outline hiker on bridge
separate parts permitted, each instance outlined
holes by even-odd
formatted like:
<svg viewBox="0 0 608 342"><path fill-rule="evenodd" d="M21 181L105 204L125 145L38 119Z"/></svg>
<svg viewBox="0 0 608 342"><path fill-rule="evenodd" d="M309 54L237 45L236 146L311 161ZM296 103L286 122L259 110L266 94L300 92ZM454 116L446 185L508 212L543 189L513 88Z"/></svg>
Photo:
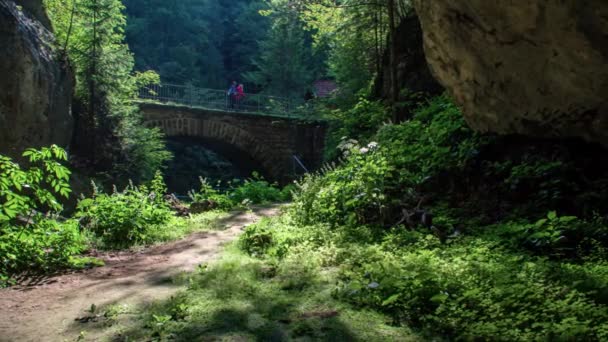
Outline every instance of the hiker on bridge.
<svg viewBox="0 0 608 342"><path fill-rule="evenodd" d="M237 82L235 81L233 81L230 87L227 92L228 99L229 103L229 108L234 109L236 101L237 101Z"/></svg>
<svg viewBox="0 0 608 342"><path fill-rule="evenodd" d="M237 109L240 109L240 104L243 98L245 97L244 88L243 84L242 83L238 85L236 89L236 105Z"/></svg>

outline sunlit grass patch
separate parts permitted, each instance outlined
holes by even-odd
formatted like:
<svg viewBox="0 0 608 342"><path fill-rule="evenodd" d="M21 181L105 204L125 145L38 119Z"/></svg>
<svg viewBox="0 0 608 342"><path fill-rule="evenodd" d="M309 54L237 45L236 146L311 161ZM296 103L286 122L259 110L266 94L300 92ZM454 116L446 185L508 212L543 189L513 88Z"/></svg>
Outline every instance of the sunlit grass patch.
<svg viewBox="0 0 608 342"><path fill-rule="evenodd" d="M228 215L226 212L220 211L212 211L194 215L187 217L173 217L168 223L158 226L153 229L150 229L146 239L147 243L154 243L171 241L179 239L195 232L203 231L218 230L224 228L219 225L219 221Z"/></svg>
<svg viewBox="0 0 608 342"><path fill-rule="evenodd" d="M145 330L137 332L135 328L132 336L146 336L180 341L205 340L280 340L305 339L334 341L341 340L365 340L374 341L397 340L416 340L416 336L406 329L388 326L390 320L382 314L356 310L347 304L338 302L331 297L335 281L335 272L321 270L312 254L307 256L310 262L300 259L298 263L295 259L278 265L244 255L233 246L227 250L220 261L200 268L191 278L188 290L157 306L144 315Z"/></svg>

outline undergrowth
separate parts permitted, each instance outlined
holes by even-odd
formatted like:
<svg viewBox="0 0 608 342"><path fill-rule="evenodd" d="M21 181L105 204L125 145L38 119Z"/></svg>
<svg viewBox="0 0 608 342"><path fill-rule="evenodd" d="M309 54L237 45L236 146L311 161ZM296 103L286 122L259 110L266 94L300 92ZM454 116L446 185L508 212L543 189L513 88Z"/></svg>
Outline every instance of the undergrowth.
<svg viewBox="0 0 608 342"><path fill-rule="evenodd" d="M232 247L227 250L219 261L209 265L202 265L189 279L188 289L167 301L158 303L144 313L142 321L136 326L122 332L121 336L130 339L142 340L146 339L183 341L202 340L246 340L269 341L302 340L341 341L356 340L379 341L395 340L402 341L417 341L417 336L407 329L390 326L385 315L369 310L361 310L349 304L335 299L332 295L333 284L336 280L336 270L322 268L316 254L303 252L284 260L281 264L250 257Z"/></svg>
<svg viewBox="0 0 608 342"><path fill-rule="evenodd" d="M0 286L12 283L12 275L24 272L49 272L80 263L77 255L86 247L79 230L77 222L71 220L67 221L57 219L57 214L62 208L58 197L67 198L71 190L68 184L70 172L62 163L67 160L67 155L61 148L54 146L38 150L28 149L22 154L29 162L29 166L24 168L9 158L0 155Z"/></svg>
<svg viewBox="0 0 608 342"><path fill-rule="evenodd" d="M428 229L407 230L399 227L377 236L364 227L355 228L344 226L332 228L325 224L301 226L289 216L277 219L264 221L247 229L239 244L243 250L267 263L276 264L278 269L290 269L289 286L299 288L298 279L306 278L306 261L314 260L319 271L311 272L311 277L336 269L336 285L332 287L332 297L363 309L372 309L391 317L393 325L417 328L420 334L429 338L440 336L466 340L605 340L608 336L608 266L605 251L596 250L582 261L564 260L553 260L528 250L519 244L522 238L527 239L532 235L527 233L509 238L504 237L531 225L513 222L487 227L475 234L454 236L443 242ZM295 259L300 261L298 265L291 263Z"/></svg>
<svg viewBox="0 0 608 342"><path fill-rule="evenodd" d="M58 197L67 198L71 191L69 184L70 170L61 163L67 160L67 154L57 146L39 149L29 149L23 154L29 161L29 168L23 168L9 158L0 156L0 240L0 286L12 285L15 277L56 272L66 268L83 268L102 265L102 261L80 255L90 248L103 249L116 249L127 248L137 245L147 245L181 238L194 231L211 229L226 213L213 211L185 218L175 217L165 199L166 187L160 173L147 185L136 186L131 184L121 191L115 189L109 194L99 191L95 185L92 197L80 199L74 218L67 219L60 216L63 208Z"/></svg>
<svg viewBox="0 0 608 342"><path fill-rule="evenodd" d="M330 273L331 302L383 314L395 328L411 327L424 339L525 341L534 340L608 340L608 224L605 219L606 182L601 149L572 142L544 141L521 143L522 138L483 136L473 132L466 125L459 110L446 97L439 97L419 109L410 121L397 125L382 125L375 137L362 144L346 137L339 145L343 160L307 177L299 183L289 212L280 218L263 221L247 228L238 242L239 248L257 262L271 266L271 278L288 291L300 291ZM221 282L237 282L243 285L234 291L241 295L253 292L247 286L257 286L260 280L229 275ZM182 336L182 331L169 328L168 332Z"/></svg>
<svg viewBox="0 0 608 342"><path fill-rule="evenodd" d="M291 185L280 188L277 183L270 183L254 171L252 177L243 181L237 180L228 183L226 189L220 191L221 183L216 188L204 178L200 177L200 186L198 190L191 190L188 195L193 202L207 202L212 204L217 208L223 210L227 210L247 208L250 205L267 204L271 203L286 202L290 200L295 187Z"/></svg>

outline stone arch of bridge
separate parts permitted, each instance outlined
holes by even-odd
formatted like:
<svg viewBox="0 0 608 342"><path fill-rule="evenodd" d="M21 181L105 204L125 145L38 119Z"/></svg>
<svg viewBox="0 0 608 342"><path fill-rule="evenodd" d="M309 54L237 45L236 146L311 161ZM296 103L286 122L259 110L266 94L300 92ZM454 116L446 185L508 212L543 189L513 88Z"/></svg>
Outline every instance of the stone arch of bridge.
<svg viewBox="0 0 608 342"><path fill-rule="evenodd" d="M145 123L149 126L159 127L168 138L186 139L202 145L225 157L238 167L248 169L242 164L252 160L251 169L260 172L265 178L274 180L282 178L272 150L272 149L244 129L223 120L206 120L183 117L177 117L159 120L150 120ZM245 158L238 155L243 154Z"/></svg>

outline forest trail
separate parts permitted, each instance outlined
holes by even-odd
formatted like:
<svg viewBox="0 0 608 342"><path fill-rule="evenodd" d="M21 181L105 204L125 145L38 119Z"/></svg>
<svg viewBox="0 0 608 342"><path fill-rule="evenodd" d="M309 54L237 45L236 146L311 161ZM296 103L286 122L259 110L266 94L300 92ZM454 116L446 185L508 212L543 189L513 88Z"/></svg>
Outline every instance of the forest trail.
<svg viewBox="0 0 608 342"><path fill-rule="evenodd" d="M148 248L138 252L129 251L103 254L99 257L105 261L106 266L39 280L35 282L0 290L0 341L73 341L77 339L81 331L87 330L84 341L97 340L103 333L102 329L90 330L103 327L103 323L96 322L104 319L96 316L104 313L104 308L114 304L133 309L155 301L166 298L185 287L174 280L180 273L192 271L200 264L213 260L221 251L223 245L235 239L241 232L244 227L264 217L276 215L279 210L278 206L255 209L251 212L234 212L217 223L226 230L199 232L181 240ZM92 304L99 309L94 313L90 313Z"/></svg>

